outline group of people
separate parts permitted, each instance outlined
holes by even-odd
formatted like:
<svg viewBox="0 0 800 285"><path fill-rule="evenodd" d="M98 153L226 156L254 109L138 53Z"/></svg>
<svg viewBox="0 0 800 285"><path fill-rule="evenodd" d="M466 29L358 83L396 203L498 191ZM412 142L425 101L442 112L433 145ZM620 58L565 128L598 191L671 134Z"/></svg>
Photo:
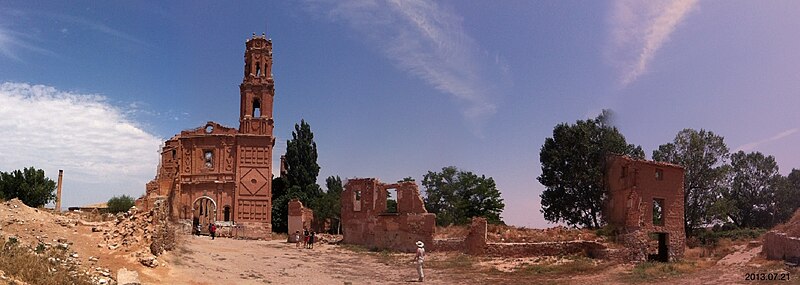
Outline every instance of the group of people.
<svg viewBox="0 0 800 285"><path fill-rule="evenodd" d="M300 248L300 245L302 241L304 247L310 249L312 249L316 239L316 232L312 230L310 231L306 228L304 228L303 232L303 236L301 240L300 235L300 233L301 232L297 231L293 234L295 235L295 240L297 240L296 247L296 248Z"/></svg>
<svg viewBox="0 0 800 285"><path fill-rule="evenodd" d="M208 227L208 231L213 241L215 238L217 229L215 224L213 223L209 223ZM201 225L199 224L197 224L195 229L195 233L196 235L200 235L201 233Z"/></svg>

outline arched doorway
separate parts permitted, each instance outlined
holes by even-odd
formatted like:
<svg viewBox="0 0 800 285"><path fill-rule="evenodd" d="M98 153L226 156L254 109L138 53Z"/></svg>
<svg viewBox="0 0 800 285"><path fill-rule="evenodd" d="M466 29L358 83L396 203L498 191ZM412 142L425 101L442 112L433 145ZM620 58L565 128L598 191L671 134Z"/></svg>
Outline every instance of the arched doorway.
<svg viewBox="0 0 800 285"><path fill-rule="evenodd" d="M199 224L201 233L208 233L208 225L216 221L216 213L217 206L215 201L211 198L207 196L203 196L196 199L192 205L193 221L193 225L195 230Z"/></svg>

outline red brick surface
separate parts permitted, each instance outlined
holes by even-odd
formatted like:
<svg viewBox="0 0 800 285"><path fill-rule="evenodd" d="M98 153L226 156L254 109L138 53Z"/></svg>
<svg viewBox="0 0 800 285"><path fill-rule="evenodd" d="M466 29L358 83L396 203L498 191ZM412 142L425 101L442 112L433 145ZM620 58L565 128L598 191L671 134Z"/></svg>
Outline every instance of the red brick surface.
<svg viewBox="0 0 800 285"><path fill-rule="evenodd" d="M385 184L374 178L348 179L341 197L341 208L343 236L343 243L364 245L371 248L390 249L409 252L413 252L416 248L415 241L422 241L427 245L433 245L433 236L435 232L435 215L426 212L417 185L413 182L402 182L394 184ZM387 189L396 189L397 195L398 209L397 213L387 213Z"/></svg>
<svg viewBox="0 0 800 285"><path fill-rule="evenodd" d="M608 190L609 196L604 213L606 221L618 229L617 241L623 243L629 250L629 255L626 259L634 261L641 261L646 260L648 254L657 253L657 242L654 244L649 235L653 233L666 233L668 241L668 253L670 261L682 258L685 247L684 214L684 171L682 167L673 164L633 159L629 157L612 155L608 159L606 179L608 184ZM657 225L653 223L653 199L663 199L664 203L663 212L663 225ZM656 171L663 173L661 180L657 179Z"/></svg>

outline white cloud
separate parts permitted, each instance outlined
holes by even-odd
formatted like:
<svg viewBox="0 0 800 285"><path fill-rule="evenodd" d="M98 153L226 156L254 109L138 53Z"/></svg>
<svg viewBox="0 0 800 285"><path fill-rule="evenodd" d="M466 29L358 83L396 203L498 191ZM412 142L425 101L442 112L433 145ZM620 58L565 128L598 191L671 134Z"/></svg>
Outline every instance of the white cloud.
<svg viewBox="0 0 800 285"><path fill-rule="evenodd" d="M0 25L0 54L8 58L19 61L22 61L18 54L20 50L30 51L51 56L56 55L51 51L37 47L31 43L34 37L23 33L18 33L7 27Z"/></svg>
<svg viewBox="0 0 800 285"><path fill-rule="evenodd" d="M736 148L735 151L746 151L744 152L750 151L763 144L780 140L793 134L799 131L799 128L792 128L779 133L769 138L768 138L753 142L744 144Z"/></svg>
<svg viewBox="0 0 800 285"><path fill-rule="evenodd" d="M148 133L127 118L124 112L108 103L105 96L64 92L48 86L19 83L2 83L0 87L0 170L7 171L33 166L45 170L52 179L57 178L57 169L65 169L65 202L75 204L103 201L113 194L137 195L144 192L144 184L154 177L159 160L158 152L162 139ZM72 187L66 187L67 183L71 183Z"/></svg>
<svg viewBox="0 0 800 285"><path fill-rule="evenodd" d="M480 50L478 44L464 30L461 17L433 2L420 0L398 1L365 0L331 1L307 1L312 12L324 14L331 20L345 22L372 44L377 45L386 56L398 67L423 80L439 91L451 95L464 105L463 114L470 121L477 124L482 119L495 113L496 109L495 99L491 92L495 86L497 77L504 77L508 72L508 67L499 56L492 56Z"/></svg>
<svg viewBox="0 0 800 285"><path fill-rule="evenodd" d="M609 59L621 72L620 82L622 86L626 86L646 72L648 65L660 48L669 40L669 36L674 32L678 24L685 19L686 15L696 7L698 0L655 0L651 1L617 0L613 7L610 21L611 27L610 44L606 52Z"/></svg>

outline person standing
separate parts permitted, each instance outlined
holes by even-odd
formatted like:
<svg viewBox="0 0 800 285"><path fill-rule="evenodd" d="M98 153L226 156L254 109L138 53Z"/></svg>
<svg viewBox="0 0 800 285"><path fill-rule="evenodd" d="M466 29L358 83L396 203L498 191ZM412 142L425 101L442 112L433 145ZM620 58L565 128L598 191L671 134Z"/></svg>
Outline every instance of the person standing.
<svg viewBox="0 0 800 285"><path fill-rule="evenodd" d="M296 242L296 248L300 248L301 240L301 238L299 230L294 233L294 238Z"/></svg>
<svg viewBox="0 0 800 285"><path fill-rule="evenodd" d="M312 249L313 249L316 236L316 233L312 230L310 234L309 242L311 250Z"/></svg>
<svg viewBox="0 0 800 285"><path fill-rule="evenodd" d="M213 240L215 239L216 227L214 223L210 223L209 226L209 232Z"/></svg>
<svg viewBox="0 0 800 285"><path fill-rule="evenodd" d="M303 244L305 248L308 248L309 246L308 241L309 243L309 232L307 228L304 228L303 237Z"/></svg>
<svg viewBox="0 0 800 285"><path fill-rule="evenodd" d="M414 261L416 262L418 275L419 277L418 281L421 282L424 280L423 265L425 254L424 244L421 240L416 242L417 247L416 254L415 253Z"/></svg>

